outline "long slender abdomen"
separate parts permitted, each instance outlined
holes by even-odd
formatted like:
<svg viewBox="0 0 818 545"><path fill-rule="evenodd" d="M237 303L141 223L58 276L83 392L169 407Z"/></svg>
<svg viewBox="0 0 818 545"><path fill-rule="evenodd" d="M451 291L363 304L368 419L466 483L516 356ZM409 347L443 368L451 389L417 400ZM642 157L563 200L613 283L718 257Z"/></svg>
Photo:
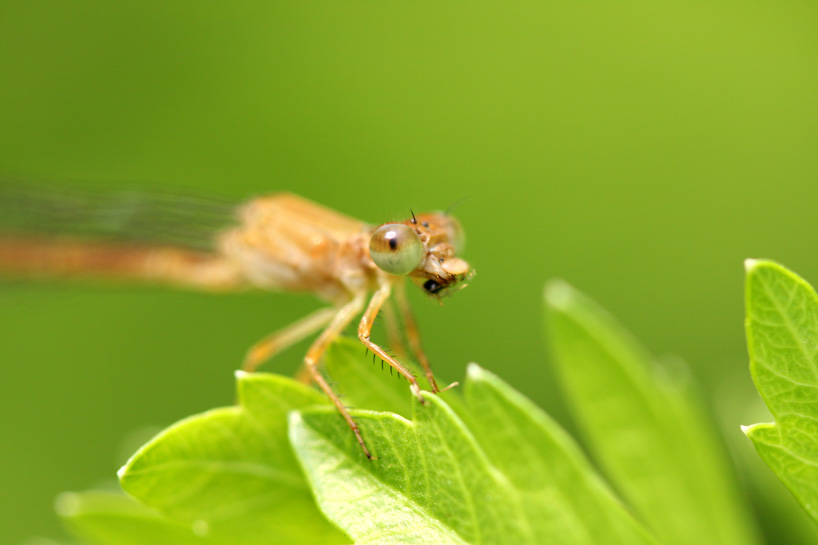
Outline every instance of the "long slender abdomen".
<svg viewBox="0 0 818 545"><path fill-rule="evenodd" d="M212 291L221 291L237 289L245 285L242 276L232 262L220 255L172 247L125 245L19 236L0 236L0 274L24 277L76 278L81 277L126 279L179 286Z"/></svg>

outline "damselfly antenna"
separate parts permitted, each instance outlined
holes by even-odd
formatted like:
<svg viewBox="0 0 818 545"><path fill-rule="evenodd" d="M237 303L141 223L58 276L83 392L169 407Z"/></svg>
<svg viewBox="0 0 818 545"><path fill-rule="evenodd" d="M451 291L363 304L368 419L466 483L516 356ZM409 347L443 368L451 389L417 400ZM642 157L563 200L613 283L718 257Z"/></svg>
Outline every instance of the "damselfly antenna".
<svg viewBox="0 0 818 545"><path fill-rule="evenodd" d="M470 199L473 197L469 196L465 196L457 200L444 211L444 215L449 215L461 204L465 201Z"/></svg>

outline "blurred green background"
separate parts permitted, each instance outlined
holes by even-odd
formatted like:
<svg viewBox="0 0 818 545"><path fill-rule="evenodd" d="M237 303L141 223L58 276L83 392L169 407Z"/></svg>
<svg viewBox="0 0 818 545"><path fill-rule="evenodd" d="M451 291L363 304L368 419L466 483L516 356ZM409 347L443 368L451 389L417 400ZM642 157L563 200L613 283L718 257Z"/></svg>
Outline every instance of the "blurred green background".
<svg viewBox="0 0 818 545"><path fill-rule="evenodd" d="M541 330L541 292L545 279L561 276L602 303L655 352L682 355L702 383L726 431L771 544L808 542L810 533L794 503L758 461L737 427L764 418L749 380L743 334L743 258L772 257L818 283L818 6L814 2L698 1L678 5L647 2L196 2L4 2L0 3L0 174L38 180L158 184L237 199L287 189L364 220L382 222L470 198L456 210L468 234L466 254L479 273L469 287L440 306L418 294L412 294L428 352L440 375L456 378L472 360L498 373L570 426L553 381ZM233 373L249 344L320 305L313 297L254 293L216 296L154 288L22 284L0 286L0 410L0 523L4 541L15 544L35 535L60 536L51 505L55 494L108 481L136 444L128 436L145 425L164 426L184 416L233 401ZM297 347L266 368L290 372L303 351Z"/></svg>

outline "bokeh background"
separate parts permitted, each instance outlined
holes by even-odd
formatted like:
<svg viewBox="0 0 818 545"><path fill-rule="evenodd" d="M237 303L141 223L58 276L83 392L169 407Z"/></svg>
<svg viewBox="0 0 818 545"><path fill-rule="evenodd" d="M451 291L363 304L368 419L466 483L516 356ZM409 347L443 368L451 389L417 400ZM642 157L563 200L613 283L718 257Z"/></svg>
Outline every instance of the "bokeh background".
<svg viewBox="0 0 818 545"><path fill-rule="evenodd" d="M456 212L469 235L465 255L478 270L472 285L440 306L418 293L412 295L428 351L441 375L456 378L472 360L498 373L571 427L552 376L541 324L542 287L547 278L562 277L604 304L655 353L684 356L708 395L770 543L808 543L817 535L740 434L739 426L765 418L749 380L743 334L743 258L774 258L818 283L818 4L809 1L700 0L678 4L625 0L602 2L196 2L39 2L3 0L0 4L0 174L34 180L101 181L131 186L146 182L238 200L287 189L373 223L406 216L409 210L442 209L467 196ZM55 494L110 482L145 426L163 426L192 413L233 402L233 373L249 344L320 305L312 297L255 293L217 296L157 288L22 283L0 286L0 524L3 542L18 543L32 536L60 536L51 505ZM294 370L302 349L291 350L267 369Z"/></svg>

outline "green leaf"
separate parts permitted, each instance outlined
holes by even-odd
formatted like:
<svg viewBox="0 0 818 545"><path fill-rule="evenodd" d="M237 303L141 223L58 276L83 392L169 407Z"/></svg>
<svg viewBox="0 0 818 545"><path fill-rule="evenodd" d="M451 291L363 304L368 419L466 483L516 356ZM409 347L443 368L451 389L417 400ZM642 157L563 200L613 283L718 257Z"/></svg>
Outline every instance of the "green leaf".
<svg viewBox="0 0 818 545"><path fill-rule="evenodd" d="M338 393L343 395L344 402L352 406L369 410L394 412L406 417L411 416L411 397L406 394L409 390L407 382L398 375L392 374L383 366L380 359L365 355L363 346L358 340L343 337L336 340L327 351L324 360L324 366L328 375L337 386ZM410 369L415 370L412 364L404 362Z"/></svg>
<svg viewBox="0 0 818 545"><path fill-rule="evenodd" d="M408 418L412 415L412 396L407 395L410 387L404 378L396 373L390 373L387 367L382 366L380 360L364 353L361 343L356 339L341 337L330 346L324 360L324 366L327 373L332 379L346 406L370 410L392 412ZM470 421L471 417L459 394L460 389L457 385L451 389L439 394L462 419ZM417 377L425 377L418 365L411 361L400 360ZM439 384L450 384L439 376L435 376ZM424 390L425 378L419 378L420 385Z"/></svg>
<svg viewBox="0 0 818 545"><path fill-rule="evenodd" d="M654 543L612 496L573 443L544 413L489 373L472 364L469 370L466 392L468 407L480 427L469 429L441 396L424 393L425 405L414 403L412 422L394 414L352 411L368 444L379 459L367 461L342 418L329 409L304 410L290 416L290 437L323 512L359 544L507 544L511 543L608 544L643 544Z"/></svg>
<svg viewBox="0 0 818 545"><path fill-rule="evenodd" d="M469 379L465 387L468 406L474 416L472 423L472 431L496 468L506 475L512 486L518 490L523 499L517 508L528 512L528 518L551 526L546 535L572 543L626 543L651 542L644 537L644 529L638 526L630 516L625 516L621 506L608 487L596 473L572 438L553 420L530 401L494 375L472 363L468 372ZM552 510L555 500L562 504L561 513L550 521L541 517Z"/></svg>
<svg viewBox="0 0 818 545"><path fill-rule="evenodd" d="M290 410L327 403L319 392L289 379L273 375L238 373L239 406L213 410L182 421L166 430L138 451L120 471L120 483L127 492L172 520L184 524L192 524L216 538L230 538L234 544L268 544L273 537L280 544L324 544L349 543L349 539L330 525L319 512L287 440L287 415Z"/></svg>
<svg viewBox="0 0 818 545"><path fill-rule="evenodd" d="M761 457L798 500L814 521L818 522L818 343L818 296L808 283L790 271L774 262L747 260L746 304L746 323L751 372L755 385L775 419L773 424L757 424L743 428Z"/></svg>
<svg viewBox="0 0 818 545"><path fill-rule="evenodd" d="M649 354L603 310L565 283L555 281L546 288L546 320L558 371L570 406L596 459L619 492L664 543L688 545L692 543L747 544L758 542L751 518L743 507L726 455L709 416L699 402L684 368L678 363L672 368L655 364Z"/></svg>
<svg viewBox="0 0 818 545"><path fill-rule="evenodd" d="M73 534L91 545L176 545L199 544L216 545L216 541L203 539L196 534L192 525L183 525L169 520L156 511L138 503L131 498L119 492L96 492L90 492L61 494L56 501L56 510Z"/></svg>

